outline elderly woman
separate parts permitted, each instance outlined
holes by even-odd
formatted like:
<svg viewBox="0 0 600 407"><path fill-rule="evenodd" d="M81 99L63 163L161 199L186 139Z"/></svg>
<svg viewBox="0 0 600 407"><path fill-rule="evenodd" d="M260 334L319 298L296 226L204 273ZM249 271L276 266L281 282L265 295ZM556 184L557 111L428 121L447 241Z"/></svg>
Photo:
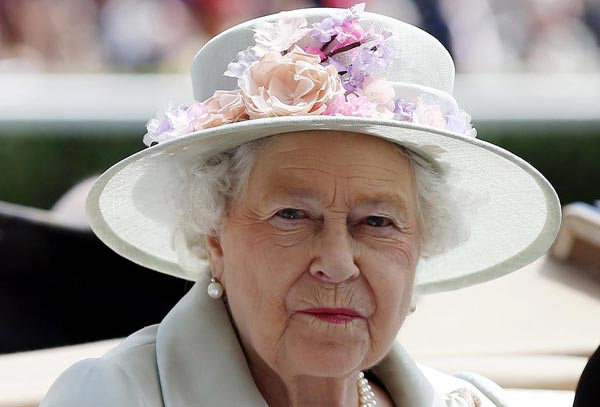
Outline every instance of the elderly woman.
<svg viewBox="0 0 600 407"><path fill-rule="evenodd" d="M499 388L476 374L454 377L416 365L394 340L410 310L415 293L453 289L495 278L525 265L543 253L555 237L561 215L554 190L536 170L508 152L476 139L468 117L451 97L454 68L449 54L431 35L399 21L364 11L358 5L349 10L305 9L257 19L235 27L214 38L196 56L193 69L196 102L170 109L149 122L144 142L151 147L120 162L100 177L88 198L89 219L97 235L116 252L146 267L198 282L160 324L137 331L104 357L82 361L65 372L50 390L42 406L406 406L413 407L472 406L505 406Z"/></svg>

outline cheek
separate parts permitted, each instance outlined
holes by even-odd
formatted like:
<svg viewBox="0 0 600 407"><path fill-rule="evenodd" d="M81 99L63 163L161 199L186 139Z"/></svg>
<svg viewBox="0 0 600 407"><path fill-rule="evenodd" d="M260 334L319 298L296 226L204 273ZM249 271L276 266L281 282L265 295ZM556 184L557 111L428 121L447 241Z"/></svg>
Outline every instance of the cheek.
<svg viewBox="0 0 600 407"><path fill-rule="evenodd" d="M369 322L369 327L376 354L385 354L396 336L408 313L412 296L418 251L416 245L398 246L393 249L366 252L360 265L364 273L372 292L376 307L375 311Z"/></svg>
<svg viewBox="0 0 600 407"><path fill-rule="evenodd" d="M280 337L290 316L286 306L286 298L294 284L306 269L307 251L300 245L280 245L281 237L266 233L265 227L256 225L250 230L242 230L238 233L230 233L225 242L225 269L223 275L223 280L233 316L243 337L255 348L267 347ZM259 345L261 341L265 346Z"/></svg>

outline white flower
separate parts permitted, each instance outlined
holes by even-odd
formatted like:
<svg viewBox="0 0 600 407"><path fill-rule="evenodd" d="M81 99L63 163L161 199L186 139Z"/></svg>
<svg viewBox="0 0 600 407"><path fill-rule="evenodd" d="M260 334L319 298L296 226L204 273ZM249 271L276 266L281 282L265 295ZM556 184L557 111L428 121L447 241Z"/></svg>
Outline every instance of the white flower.
<svg viewBox="0 0 600 407"><path fill-rule="evenodd" d="M304 18L293 18L286 15L286 13L280 13L280 17L274 22L267 22L257 25L255 31L254 38L256 45L253 50L259 58L271 51L281 52L289 50L292 46L306 36L311 31L307 26L307 20Z"/></svg>

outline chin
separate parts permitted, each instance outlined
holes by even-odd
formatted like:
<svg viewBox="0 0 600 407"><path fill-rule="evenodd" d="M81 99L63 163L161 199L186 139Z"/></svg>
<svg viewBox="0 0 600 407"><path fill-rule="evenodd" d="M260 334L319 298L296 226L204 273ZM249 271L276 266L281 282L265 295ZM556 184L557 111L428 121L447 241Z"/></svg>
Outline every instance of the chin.
<svg viewBox="0 0 600 407"><path fill-rule="evenodd" d="M319 321L311 327L299 326L295 329L289 329L285 344L284 357L289 366L298 374L325 377L342 377L366 367L365 362L370 349L368 332L365 327L357 326L349 326L341 324L329 326L323 322Z"/></svg>

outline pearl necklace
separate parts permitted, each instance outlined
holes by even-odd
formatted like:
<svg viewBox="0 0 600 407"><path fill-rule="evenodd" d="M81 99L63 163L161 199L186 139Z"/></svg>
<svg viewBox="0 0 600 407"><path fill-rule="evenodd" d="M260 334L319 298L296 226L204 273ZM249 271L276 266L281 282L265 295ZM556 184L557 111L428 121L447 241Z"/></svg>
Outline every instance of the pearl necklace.
<svg viewBox="0 0 600 407"><path fill-rule="evenodd" d="M360 372L358 376L357 382L357 386L359 398L359 407L375 407L377 404L374 393L371 386L369 385L368 381L365 377L363 372Z"/></svg>

